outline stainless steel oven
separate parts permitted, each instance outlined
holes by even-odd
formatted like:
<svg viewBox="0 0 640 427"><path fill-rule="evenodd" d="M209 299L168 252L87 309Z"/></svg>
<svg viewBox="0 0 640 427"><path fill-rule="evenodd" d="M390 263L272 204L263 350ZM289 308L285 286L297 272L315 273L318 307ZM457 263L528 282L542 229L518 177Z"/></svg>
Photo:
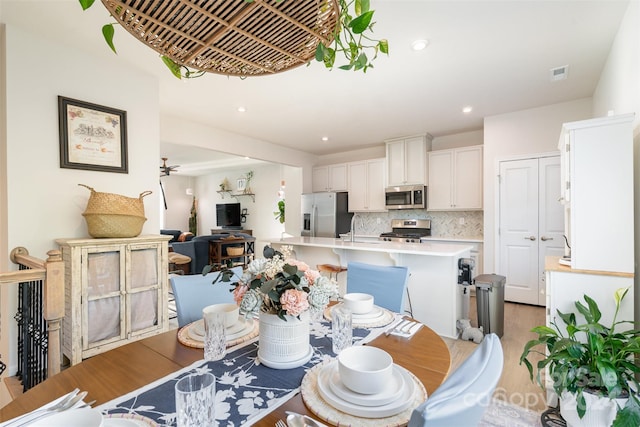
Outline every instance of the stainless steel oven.
<svg viewBox="0 0 640 427"><path fill-rule="evenodd" d="M405 186L393 186L385 188L385 205L386 209L417 209L426 208L426 195L427 187L419 185L409 185Z"/></svg>

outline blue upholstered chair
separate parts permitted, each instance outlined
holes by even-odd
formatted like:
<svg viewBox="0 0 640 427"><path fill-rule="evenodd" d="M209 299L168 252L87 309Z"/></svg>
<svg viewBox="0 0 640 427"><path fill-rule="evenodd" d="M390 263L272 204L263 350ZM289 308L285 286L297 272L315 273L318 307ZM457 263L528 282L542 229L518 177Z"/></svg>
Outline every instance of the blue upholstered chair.
<svg viewBox="0 0 640 427"><path fill-rule="evenodd" d="M398 313L404 313L404 295L408 284L409 271L407 267L395 266L385 266L375 265L357 262L349 262L347 268L347 283L346 288L349 293L357 292L370 294L374 296L374 302L376 305Z"/></svg>
<svg viewBox="0 0 640 427"><path fill-rule="evenodd" d="M202 309L209 305L221 303L232 303L234 302L230 283L220 281L215 284L211 284L221 273L216 271L210 273L205 276L199 274L171 277L170 282L175 301L179 328L187 324L202 318ZM235 282L241 278L242 274L242 267L235 267L231 269L234 273L234 277L231 280Z"/></svg>
<svg viewBox="0 0 640 427"><path fill-rule="evenodd" d="M503 352L499 337L493 333L485 336L484 340L474 351L445 381L427 400L413 411L409 422L408 427L439 427L462 426L476 426L480 421L485 410L488 406L502 373L503 365Z"/></svg>

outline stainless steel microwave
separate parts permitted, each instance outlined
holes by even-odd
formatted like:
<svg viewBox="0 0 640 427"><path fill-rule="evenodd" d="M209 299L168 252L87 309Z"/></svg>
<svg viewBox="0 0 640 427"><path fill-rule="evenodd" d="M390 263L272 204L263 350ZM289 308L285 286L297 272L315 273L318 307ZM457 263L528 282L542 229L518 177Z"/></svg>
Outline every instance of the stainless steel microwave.
<svg viewBox="0 0 640 427"><path fill-rule="evenodd" d="M428 207L426 199L427 193L427 187L420 185L407 185L405 186L393 186L385 188L385 205L386 209L419 209Z"/></svg>

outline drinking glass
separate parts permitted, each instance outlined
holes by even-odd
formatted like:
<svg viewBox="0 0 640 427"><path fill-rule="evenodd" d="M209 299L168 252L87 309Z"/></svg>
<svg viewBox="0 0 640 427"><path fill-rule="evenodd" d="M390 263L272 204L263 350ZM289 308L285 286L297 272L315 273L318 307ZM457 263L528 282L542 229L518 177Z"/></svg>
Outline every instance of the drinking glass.
<svg viewBox="0 0 640 427"><path fill-rule="evenodd" d="M213 361L222 359L226 354L226 344L225 319L226 313L222 311L218 311L213 308L210 311L208 306L203 309L203 316L205 328L204 347L204 359L208 361Z"/></svg>
<svg viewBox="0 0 640 427"><path fill-rule="evenodd" d="M341 305L336 305L331 309L332 329L332 351L336 354L352 345L352 311Z"/></svg>
<svg viewBox="0 0 640 427"><path fill-rule="evenodd" d="M191 374L182 378L176 383L175 388L176 417L177 427L215 427L215 376L210 373L200 373L198 374Z"/></svg>

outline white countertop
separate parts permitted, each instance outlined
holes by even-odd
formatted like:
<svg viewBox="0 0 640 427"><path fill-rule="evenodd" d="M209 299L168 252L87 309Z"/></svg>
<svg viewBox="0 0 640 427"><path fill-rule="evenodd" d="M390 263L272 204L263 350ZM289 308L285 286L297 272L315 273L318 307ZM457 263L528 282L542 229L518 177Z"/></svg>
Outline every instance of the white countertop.
<svg viewBox="0 0 640 427"><path fill-rule="evenodd" d="M405 243L387 242L376 240L367 240L352 242L334 238L312 237L292 237L288 238L271 240L273 244L278 244L298 246L327 247L325 248L355 250L378 252L390 252L431 256L457 256L471 250L473 246L462 243Z"/></svg>
<svg viewBox="0 0 640 427"><path fill-rule="evenodd" d="M457 242L462 243L470 242L471 243L483 243L483 237L467 238L466 237L462 238L440 237L435 236L431 236L427 237L422 237L421 240L426 241L434 240L435 241Z"/></svg>

